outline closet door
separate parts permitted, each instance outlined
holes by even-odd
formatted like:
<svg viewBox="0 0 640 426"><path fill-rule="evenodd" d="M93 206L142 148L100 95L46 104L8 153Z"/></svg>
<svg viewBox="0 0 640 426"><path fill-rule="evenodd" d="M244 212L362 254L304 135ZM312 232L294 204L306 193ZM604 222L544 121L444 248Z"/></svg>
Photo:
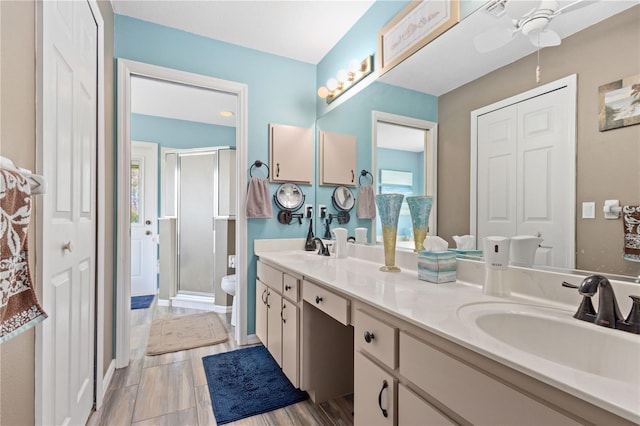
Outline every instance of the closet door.
<svg viewBox="0 0 640 426"><path fill-rule="evenodd" d="M478 117L478 139L477 216L478 244L481 245L482 238L491 235L507 236L524 235L540 236L544 240L536 254L535 264L567 268L572 268L574 264L574 255L568 246L567 229L571 229L574 211L573 198L566 194L574 194L575 178L571 175L573 168L568 166L574 162L571 132L576 131L569 126L569 112L570 101L569 90L565 87L491 112Z"/></svg>

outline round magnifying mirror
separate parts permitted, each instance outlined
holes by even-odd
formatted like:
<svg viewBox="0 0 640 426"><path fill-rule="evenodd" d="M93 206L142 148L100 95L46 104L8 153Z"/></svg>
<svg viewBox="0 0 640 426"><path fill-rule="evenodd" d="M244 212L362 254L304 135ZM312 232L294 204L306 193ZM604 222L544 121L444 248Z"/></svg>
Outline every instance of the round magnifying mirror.
<svg viewBox="0 0 640 426"><path fill-rule="evenodd" d="M283 183L278 188L274 196L277 205L282 209L293 211L297 210L303 205L305 197L300 187L294 183Z"/></svg>
<svg viewBox="0 0 640 426"><path fill-rule="evenodd" d="M338 210L345 211L350 211L353 207L355 203L355 198L353 194L349 188L343 186L335 187L332 197L332 201L334 205Z"/></svg>

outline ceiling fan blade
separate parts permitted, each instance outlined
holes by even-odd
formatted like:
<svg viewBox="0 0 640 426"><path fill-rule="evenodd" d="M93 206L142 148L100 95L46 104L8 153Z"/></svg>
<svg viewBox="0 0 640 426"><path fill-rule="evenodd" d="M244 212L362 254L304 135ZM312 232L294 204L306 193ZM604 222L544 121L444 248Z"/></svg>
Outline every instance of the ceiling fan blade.
<svg viewBox="0 0 640 426"><path fill-rule="evenodd" d="M513 39L516 32L509 28L494 28L479 34L474 39L474 46L479 53L485 53L499 48L507 44Z"/></svg>
<svg viewBox="0 0 640 426"><path fill-rule="evenodd" d="M567 5L560 8L553 13L553 17L561 13L565 13L571 11L576 10L589 5L596 3L596 1L594 0L577 0Z"/></svg>
<svg viewBox="0 0 640 426"><path fill-rule="evenodd" d="M528 15L532 12L536 10L540 4L540 0L508 0L505 6L505 13L512 19L517 21Z"/></svg>
<svg viewBox="0 0 640 426"><path fill-rule="evenodd" d="M544 30L529 34L529 38L532 44L537 47L547 47L556 46L561 44L561 39L559 35L555 31L548 29L544 29Z"/></svg>

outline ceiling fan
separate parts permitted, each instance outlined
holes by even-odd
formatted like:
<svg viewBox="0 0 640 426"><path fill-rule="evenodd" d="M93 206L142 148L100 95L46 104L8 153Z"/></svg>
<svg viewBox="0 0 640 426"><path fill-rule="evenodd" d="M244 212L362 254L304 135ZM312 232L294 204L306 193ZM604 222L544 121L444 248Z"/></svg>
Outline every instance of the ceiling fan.
<svg viewBox="0 0 640 426"><path fill-rule="evenodd" d="M487 5L485 9L489 13L498 17L505 15L510 19L505 19L498 22L508 25L497 26L476 36L474 42L477 52L484 53L497 49L507 44L521 34L528 37L531 43L537 47L558 46L561 42L561 38L556 32L547 26L556 16L594 2L592 1L576 0L560 8L558 1L554 0L494 0Z"/></svg>

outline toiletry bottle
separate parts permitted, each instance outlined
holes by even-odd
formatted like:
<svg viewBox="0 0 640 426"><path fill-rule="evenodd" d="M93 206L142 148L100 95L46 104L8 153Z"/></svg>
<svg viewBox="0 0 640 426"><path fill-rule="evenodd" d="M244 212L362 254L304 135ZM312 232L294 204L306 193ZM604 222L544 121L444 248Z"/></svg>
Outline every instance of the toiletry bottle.
<svg viewBox="0 0 640 426"><path fill-rule="evenodd" d="M485 294L505 297L510 295L510 287L506 277L506 271L508 267L509 258L510 238L495 236L491 236L483 238L483 251L485 262L485 280L483 290Z"/></svg>
<svg viewBox="0 0 640 426"><path fill-rule="evenodd" d="M306 240L305 243L305 250L308 251L314 251L316 248L316 244L314 239L313 228L313 220L311 217L309 220L309 227Z"/></svg>

